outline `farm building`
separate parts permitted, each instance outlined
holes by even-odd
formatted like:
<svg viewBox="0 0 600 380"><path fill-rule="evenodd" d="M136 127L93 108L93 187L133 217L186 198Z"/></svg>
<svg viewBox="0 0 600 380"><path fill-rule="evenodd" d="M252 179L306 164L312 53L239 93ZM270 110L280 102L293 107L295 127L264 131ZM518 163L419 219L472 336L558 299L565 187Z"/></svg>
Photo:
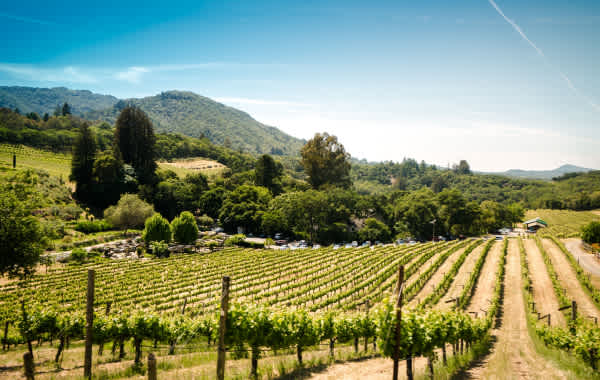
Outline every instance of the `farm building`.
<svg viewBox="0 0 600 380"><path fill-rule="evenodd" d="M537 231L538 229L548 227L548 225L545 221L538 217L535 218L524 222L523 221L524 227L524 228L530 231Z"/></svg>

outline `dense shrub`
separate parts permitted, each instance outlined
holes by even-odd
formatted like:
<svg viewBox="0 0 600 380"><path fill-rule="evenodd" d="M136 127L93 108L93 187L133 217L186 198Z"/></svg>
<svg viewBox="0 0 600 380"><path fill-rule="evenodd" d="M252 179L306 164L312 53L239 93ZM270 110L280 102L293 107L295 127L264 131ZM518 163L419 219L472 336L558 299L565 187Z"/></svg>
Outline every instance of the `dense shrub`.
<svg viewBox="0 0 600 380"><path fill-rule="evenodd" d="M243 234L237 234L230 237L225 240L224 245L227 246L242 245L247 237Z"/></svg>
<svg viewBox="0 0 600 380"><path fill-rule="evenodd" d="M600 222L593 221L586 225L582 229L582 239L589 244L600 243Z"/></svg>
<svg viewBox="0 0 600 380"><path fill-rule="evenodd" d="M72 250L70 257L70 259L79 263L81 263L85 261L88 255L85 249L81 248L76 248Z"/></svg>
<svg viewBox="0 0 600 380"><path fill-rule="evenodd" d="M168 244L162 241L154 241L150 243L150 244L152 252L156 257L168 257L170 256L170 252L168 249Z"/></svg>
<svg viewBox="0 0 600 380"><path fill-rule="evenodd" d="M106 231L114 228L113 225L105 220L96 220L92 221L86 220L82 220L77 222L74 229L77 231L85 233L92 233Z"/></svg>
<svg viewBox="0 0 600 380"><path fill-rule="evenodd" d="M180 214L181 215L172 221L171 226L173 235L173 239L177 242L184 244L191 244L195 242L198 237L198 228L194 216L189 211L185 211Z"/></svg>
<svg viewBox="0 0 600 380"><path fill-rule="evenodd" d="M154 214L153 206L140 199L137 195L129 194L124 194L120 199L117 205L107 208L104 213L105 219L114 226L122 229L131 228L138 228L143 226L146 220Z"/></svg>
<svg viewBox="0 0 600 380"><path fill-rule="evenodd" d="M147 243L158 241L161 241L167 243L171 241L171 228L168 221L159 214L157 213L152 216L146 220L145 224L145 228L142 235L143 240Z"/></svg>
<svg viewBox="0 0 600 380"><path fill-rule="evenodd" d="M209 216L205 214L196 218L196 221L199 227L203 230L209 230L214 224L214 219Z"/></svg>

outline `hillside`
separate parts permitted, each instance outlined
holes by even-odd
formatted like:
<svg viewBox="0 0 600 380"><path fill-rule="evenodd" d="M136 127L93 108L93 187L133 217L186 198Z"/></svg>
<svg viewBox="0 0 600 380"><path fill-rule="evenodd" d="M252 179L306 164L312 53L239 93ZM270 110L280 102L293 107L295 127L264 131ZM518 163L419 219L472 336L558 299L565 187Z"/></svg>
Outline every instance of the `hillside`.
<svg viewBox="0 0 600 380"><path fill-rule="evenodd" d="M556 169L550 170L533 170L511 169L504 172L494 173L489 174L505 175L504 176L519 178L529 179L533 179L550 180L556 177L559 177L567 173L581 173L588 172L594 170L594 169L585 168L569 164L565 164Z"/></svg>
<svg viewBox="0 0 600 380"><path fill-rule="evenodd" d="M35 112L41 116L45 113L52 115L57 105L61 105L65 102L71 105L73 114L80 115L89 111L111 107L119 101L115 96L96 94L86 90L73 90L62 87L48 88L40 88L13 86L0 86L0 107L4 107L12 109L18 108L23 113Z"/></svg>
<svg viewBox="0 0 600 380"><path fill-rule="evenodd" d="M86 90L71 90L63 88L0 87L0 106L12 109L18 108L23 113L35 112L41 115L45 113L52 114L57 105L66 102L71 105L73 114L92 120L102 120L114 124L119 113L126 105L131 104L138 106L148 114L158 132L176 132L192 137L206 137L214 143L225 145L236 150L252 153L266 153L280 155L297 155L305 141L293 137L276 128L262 124L243 111L227 106L191 92L169 91L157 95L139 99L135 98L120 100L113 96L95 94Z"/></svg>

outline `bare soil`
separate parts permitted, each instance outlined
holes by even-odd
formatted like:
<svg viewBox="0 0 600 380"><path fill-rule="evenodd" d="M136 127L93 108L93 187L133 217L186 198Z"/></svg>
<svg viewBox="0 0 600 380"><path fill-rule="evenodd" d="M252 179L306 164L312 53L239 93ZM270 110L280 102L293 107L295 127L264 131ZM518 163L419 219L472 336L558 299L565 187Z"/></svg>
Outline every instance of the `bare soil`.
<svg viewBox="0 0 600 380"><path fill-rule="evenodd" d="M470 276L477 261L480 257L483 251L485 245L481 245L471 252L464 261L446 294L435 307L436 308L442 310L448 309L452 307L452 303L445 302L446 300L458 297L462 294L465 284Z"/></svg>
<svg viewBox="0 0 600 380"><path fill-rule="evenodd" d="M225 166L219 162L210 160L202 159L191 159L187 160L180 160L172 162L167 162L163 164L181 168L195 170L202 170L211 169L224 168Z"/></svg>
<svg viewBox="0 0 600 380"><path fill-rule="evenodd" d="M541 254L538 249L534 240L525 238L524 243L527 254L530 275L532 282L534 299L536 303L536 309L542 316L551 313L552 325L565 326L565 319L562 312L558 311L559 303L554 291L553 285L547 270Z"/></svg>
<svg viewBox="0 0 600 380"><path fill-rule="evenodd" d="M600 312L589 296L584 290L578 280L575 272L570 263L564 255L564 253L550 240L544 238L542 242L544 248L550 257L554 267L558 275L559 281L566 290L568 297L576 301L578 308L578 312L582 314L583 317L594 317L600 320Z"/></svg>
<svg viewBox="0 0 600 380"><path fill-rule="evenodd" d="M369 380L387 380L392 377L393 367L393 363L391 359L387 358L376 358L363 361L335 364L326 368L325 370L307 378L313 380L360 380L364 379ZM412 360L414 361L414 367L413 369L415 374L424 372L428 361L424 358L417 358ZM399 378L406 378L406 361L399 362Z"/></svg>
<svg viewBox="0 0 600 380"><path fill-rule="evenodd" d="M495 244L491 249L481 270L479 278L477 282L473 296L467 310L469 312L476 312L479 317L485 316L483 310L487 310L495 286L499 262L502 252L502 244Z"/></svg>
<svg viewBox="0 0 600 380"><path fill-rule="evenodd" d="M444 276L450 269L456 260L464 253L465 249L464 248L458 250L450 255L446 260L437 270L431 278L425 284L421 290L406 306L409 309L416 307L419 303L433 292L435 286L436 286L440 283ZM421 268L426 271L429 267L428 265L426 268ZM475 254L475 251L470 253ZM434 259L438 259L435 256Z"/></svg>
<svg viewBox="0 0 600 380"><path fill-rule="evenodd" d="M509 244L505 280L503 306L503 312L501 316L501 326L493 331L494 344L491 354L486 357L477 365L458 378L467 379L566 379L565 374L536 353L528 332L521 281L520 260L517 242L512 239Z"/></svg>

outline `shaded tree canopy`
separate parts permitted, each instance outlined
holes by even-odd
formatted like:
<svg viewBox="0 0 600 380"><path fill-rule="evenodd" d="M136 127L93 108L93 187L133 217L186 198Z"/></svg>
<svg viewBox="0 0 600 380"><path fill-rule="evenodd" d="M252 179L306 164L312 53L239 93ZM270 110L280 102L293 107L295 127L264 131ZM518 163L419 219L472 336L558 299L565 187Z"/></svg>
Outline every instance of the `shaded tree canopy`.
<svg viewBox="0 0 600 380"><path fill-rule="evenodd" d="M0 275L7 274L12 277L14 276L23 277L33 272L43 250L44 235L37 219L31 215L31 209L25 201L21 201L12 191L0 188L0 223Z"/></svg>
<svg viewBox="0 0 600 380"><path fill-rule="evenodd" d="M313 138L307 142L301 150L301 163L308 177L308 182L316 189L328 184L347 188L351 186L352 182L350 176L350 156L345 150L343 145L339 143L337 137L326 133L321 134L317 133Z"/></svg>
<svg viewBox="0 0 600 380"><path fill-rule="evenodd" d="M283 174L283 165L273 159L270 155L264 154L257 161L255 167L255 181L256 185L266 187L274 194L281 192L281 186L280 179Z"/></svg>
<svg viewBox="0 0 600 380"><path fill-rule="evenodd" d="M139 182L143 184L152 183L155 179L155 171L157 167L155 160L156 153L155 149L156 138L154 134L152 123L146 114L139 108L132 106L126 106L121 112L116 122L114 136L116 145L121 153L124 163L132 165L136 172Z"/></svg>
<svg viewBox="0 0 600 380"><path fill-rule="evenodd" d="M76 194L78 198L86 200L90 197L85 194L89 191L89 185L91 184L93 175L94 163L97 149L96 144L96 140L88 124L84 122L80 127L79 133L74 143L73 150L73 155L71 165L71 169L70 180L76 182Z"/></svg>

